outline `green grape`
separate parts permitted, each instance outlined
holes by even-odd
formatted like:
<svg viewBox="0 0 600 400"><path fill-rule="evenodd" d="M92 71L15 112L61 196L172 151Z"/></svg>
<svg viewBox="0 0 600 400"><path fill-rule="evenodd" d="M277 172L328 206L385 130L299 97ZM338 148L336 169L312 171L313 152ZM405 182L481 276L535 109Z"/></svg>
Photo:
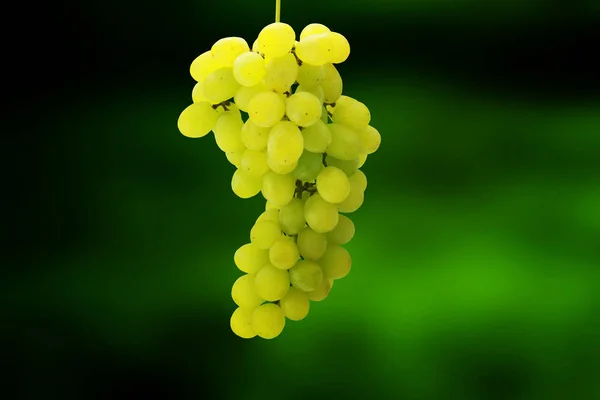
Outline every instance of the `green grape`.
<svg viewBox="0 0 600 400"><path fill-rule="evenodd" d="M242 155L241 164L241 169L250 175L257 178L261 178L269 169L266 159L266 151L261 151L246 149ZM262 179L259 183L259 192L262 186Z"/></svg>
<svg viewBox="0 0 600 400"><path fill-rule="evenodd" d="M247 274L238 278L234 283L232 287L232 298L239 307L252 308L256 308L265 301L256 292L254 281L254 275Z"/></svg>
<svg viewBox="0 0 600 400"><path fill-rule="evenodd" d="M239 37L227 37L219 40L212 46L211 51L213 58L218 65L222 67L232 67L237 57L241 54L250 51L247 41Z"/></svg>
<svg viewBox="0 0 600 400"><path fill-rule="evenodd" d="M309 227L306 227L299 232L297 239L297 245L301 256L306 259L317 260L323 255L327 247L327 239L325 234L316 232Z"/></svg>
<svg viewBox="0 0 600 400"><path fill-rule="evenodd" d="M291 236L295 235L306 226L306 222L304 216L304 202L299 199L293 199L287 204L279 209L279 219L278 221L283 232Z"/></svg>
<svg viewBox="0 0 600 400"><path fill-rule="evenodd" d="M294 287L291 287L286 295L280 301L280 306L286 318L295 321L299 321L305 318L308 314L310 306L310 302L306 293Z"/></svg>
<svg viewBox="0 0 600 400"><path fill-rule="evenodd" d="M233 64L233 74L236 80L239 84L247 87L251 87L259 84L265 76L266 72L265 60L258 54L254 52L246 52L239 55L235 60Z"/></svg>
<svg viewBox="0 0 600 400"><path fill-rule="evenodd" d="M295 124L302 127L307 127L314 124L320 119L322 111L322 104L314 94L307 92L297 92L287 99L286 106L286 114L290 120Z"/></svg>
<svg viewBox="0 0 600 400"><path fill-rule="evenodd" d="M268 201L266 201L265 206L265 211L272 210L279 210L279 206L277 206L272 203ZM273 221L278 222L278 216L276 220Z"/></svg>
<svg viewBox="0 0 600 400"><path fill-rule="evenodd" d="M192 63L190 67L190 73L193 79L198 82L202 82L206 77L219 68L218 64L214 59L212 55L211 51L207 51L198 56Z"/></svg>
<svg viewBox="0 0 600 400"><path fill-rule="evenodd" d="M244 124L241 130L241 139L246 148L253 150L258 151L266 149L268 141L268 137L270 132L270 128L261 127L256 125L249 118Z"/></svg>
<svg viewBox="0 0 600 400"><path fill-rule="evenodd" d="M319 86L323 83L324 77L324 71L323 66L315 66L308 64L302 64L298 69L297 79L296 79L299 85L307 89L311 89L315 87Z"/></svg>
<svg viewBox="0 0 600 400"><path fill-rule="evenodd" d="M306 293L309 300L316 301L322 301L328 296L333 285L334 279L324 277L321 282L318 288L312 291Z"/></svg>
<svg viewBox="0 0 600 400"><path fill-rule="evenodd" d="M314 180L323 167L322 158L322 154L314 153L308 151L304 151L298 161L297 166L294 170L293 174L295 178L304 182L309 182Z"/></svg>
<svg viewBox="0 0 600 400"><path fill-rule="evenodd" d="M341 63L347 60L350 54L350 46L348 40L344 36L339 33L335 32L331 32L327 34L331 39L333 43L332 52L330 62L337 64Z"/></svg>
<svg viewBox="0 0 600 400"><path fill-rule="evenodd" d="M216 143L221 150L225 152L241 150L245 147L241 138L241 130L243 126L242 118L234 113L225 112L220 115L213 130Z"/></svg>
<svg viewBox="0 0 600 400"><path fill-rule="evenodd" d="M271 209L267 209L257 218L256 222L265 221L270 221L274 222L279 223L279 210L276 208L269 208Z"/></svg>
<svg viewBox="0 0 600 400"><path fill-rule="evenodd" d="M260 192L262 184L261 177L257 177L250 174L244 170L238 169L234 173L232 178L231 185L233 192L239 197L243 199L251 198Z"/></svg>
<svg viewBox="0 0 600 400"><path fill-rule="evenodd" d="M369 125L364 129L358 131L359 139L360 139L363 151L367 154L371 154L378 150L381 143L381 137L379 131L375 128Z"/></svg>
<svg viewBox="0 0 600 400"><path fill-rule="evenodd" d="M293 163L284 163L275 161L271 158L267 152L267 163L270 169L274 172L280 175L285 175L289 174L294 171L297 166L297 162Z"/></svg>
<svg viewBox="0 0 600 400"><path fill-rule="evenodd" d="M244 86L240 86L236 93L234 97L234 101L241 111L248 112L248 107L251 99L256 95L267 90L263 82L258 84L250 87Z"/></svg>
<svg viewBox="0 0 600 400"><path fill-rule="evenodd" d="M358 157L361 149L361 144L357 133L353 130L344 125L337 123L328 124L329 131L331 132L331 142L327 149L327 153L336 158L343 160L352 160Z"/></svg>
<svg viewBox="0 0 600 400"><path fill-rule="evenodd" d="M322 87L324 91L324 102L328 104L333 104L338 100L342 93L343 88L343 84L342 79L339 73L333 64L329 63L323 66L324 75L323 80Z"/></svg>
<svg viewBox="0 0 600 400"><path fill-rule="evenodd" d="M360 153L358 157L358 168L361 168L365 163L367 159L367 154L365 153Z"/></svg>
<svg viewBox="0 0 600 400"><path fill-rule="evenodd" d="M273 244L269 250L269 258L272 265L278 269L287 270L293 267L299 258L299 252L296 244L292 238L288 237L282 237Z"/></svg>
<svg viewBox="0 0 600 400"><path fill-rule="evenodd" d="M351 185L354 181L362 191L365 191L367 187L367 180L366 176L363 171L359 170L358 169L355 175L349 179Z"/></svg>
<svg viewBox="0 0 600 400"><path fill-rule="evenodd" d="M343 171L348 177L353 176L359 168L358 165L359 161L358 157L352 160L340 160L327 154L325 162L326 162L327 166L331 166L336 167Z"/></svg>
<svg viewBox="0 0 600 400"><path fill-rule="evenodd" d="M298 163L297 162L303 152L303 135L297 126L293 123L289 121L280 121L270 131L267 147L267 151L270 158L276 163L286 165Z"/></svg>
<svg viewBox="0 0 600 400"><path fill-rule="evenodd" d="M193 90L192 91L192 97L193 103L208 102L203 93L203 91L202 82L197 82L194 86Z"/></svg>
<svg viewBox="0 0 600 400"><path fill-rule="evenodd" d="M266 200L278 207L288 204L293 198L296 186L295 185L295 179L292 174L282 175L278 174L272 171L268 171L263 177L262 186L262 193Z"/></svg>
<svg viewBox="0 0 600 400"><path fill-rule="evenodd" d="M321 66L330 62L333 52L334 42L328 33L322 33L320 34L314 34L301 39L295 48L295 52L298 58L304 63L316 66Z"/></svg>
<svg viewBox="0 0 600 400"><path fill-rule="evenodd" d="M321 267L325 277L333 279L340 279L346 276L350 271L352 263L351 257L346 249L338 245L330 244L324 254L319 260L319 264Z"/></svg>
<svg viewBox="0 0 600 400"><path fill-rule="evenodd" d="M248 105L248 110L249 118L257 125L263 127L271 127L281 120L285 114L285 99L283 95L272 92L261 92L252 97Z"/></svg>
<svg viewBox="0 0 600 400"><path fill-rule="evenodd" d="M240 148L232 151L225 152L226 157L229 162L237 168L239 169L241 166L241 160L245 149Z"/></svg>
<svg viewBox="0 0 600 400"><path fill-rule="evenodd" d="M308 25L301 31L300 36L300 40L312 35L325 33L330 32L330 29L326 26L322 24L316 23L312 23Z"/></svg>
<svg viewBox="0 0 600 400"><path fill-rule="evenodd" d="M350 193L346 199L341 203L337 205L339 212L344 213L350 213L354 212L359 209L362 205L364 201L364 191L360 185L360 183L355 180L350 180L350 186L351 188Z"/></svg>
<svg viewBox="0 0 600 400"><path fill-rule="evenodd" d="M268 251L260 248L256 245L252 243L247 243L237 249L234 255L234 262L238 269L249 274L255 274L263 267L269 263L269 255Z"/></svg>
<svg viewBox="0 0 600 400"><path fill-rule="evenodd" d="M200 102L198 103L194 103L183 110L178 119L177 125L179 130L184 136L192 138L199 138L207 135L214 127L217 122L218 114L208 102Z"/></svg>
<svg viewBox="0 0 600 400"><path fill-rule="evenodd" d="M329 203L335 204L343 202L348 196L350 192L350 183L345 173L341 170L332 166L324 167L317 177L316 184L318 192L323 199Z"/></svg>
<svg viewBox="0 0 600 400"><path fill-rule="evenodd" d="M368 128L371 117L368 108L362 103L350 97L342 95L336 102L335 106L333 109L333 122L345 125L357 131L359 131Z"/></svg>
<svg viewBox="0 0 600 400"><path fill-rule="evenodd" d="M251 323L252 317L255 310L250 308L244 308L238 307L233 313L230 320L230 326L234 334L241 338L248 339L252 338L256 336Z"/></svg>
<svg viewBox="0 0 600 400"><path fill-rule="evenodd" d="M233 98L240 86L238 82L234 79L232 68L221 68L216 70L207 76L203 82L203 92L205 97L213 104L217 104L227 100Z"/></svg>
<svg viewBox="0 0 600 400"><path fill-rule="evenodd" d="M270 90L276 91L281 94L288 92L296 80L298 72L298 65L296 59L293 54L289 53L280 57L269 59L266 64L266 73L263 80L264 85Z"/></svg>
<svg viewBox="0 0 600 400"><path fill-rule="evenodd" d="M316 262L309 260L301 260L289 270L289 280L293 286L305 292L312 291L319 287L324 276L321 267Z"/></svg>
<svg viewBox="0 0 600 400"><path fill-rule="evenodd" d="M259 248L264 250L268 250L276 240L282 236L281 230L279 224L275 222L271 221L261 221L255 223L250 232L251 243L255 244Z"/></svg>
<svg viewBox="0 0 600 400"><path fill-rule="evenodd" d="M324 153L330 145L332 140L332 136L329 127L330 125L326 124L321 121L317 121L316 123L305 129L302 132L304 148L308 151L315 153Z"/></svg>
<svg viewBox="0 0 600 400"><path fill-rule="evenodd" d="M272 339L280 335L284 328L285 324L285 317L281 308L275 304L271 303L261 305L254 311L251 318L251 325L254 332L260 337L264 339Z"/></svg>
<svg viewBox="0 0 600 400"><path fill-rule="evenodd" d="M323 110L323 106L321 106L324 100L324 91L322 87L320 86L315 86L311 88L307 88L302 85L299 85L296 89L295 93L309 93L315 96L319 101L319 105L321 109L321 117L319 118L322 118ZM325 113L327 112L325 109Z"/></svg>
<svg viewBox="0 0 600 400"><path fill-rule="evenodd" d="M339 218L338 210L336 206L324 200L319 194L315 194L306 201L304 209L305 217L307 224L315 231L321 233L326 233L334 229L338 222Z"/></svg>
<svg viewBox="0 0 600 400"><path fill-rule="evenodd" d="M275 301L279 300L287 294L290 286L290 279L287 270L279 269L272 265L269 264L259 270L255 276L254 279L255 288L258 295L262 298L268 301Z"/></svg>
<svg viewBox="0 0 600 400"><path fill-rule="evenodd" d="M327 234L327 240L331 243L341 245L348 243L353 237L355 232L355 227L351 219L344 215L340 215L338 224L336 226L332 231Z"/></svg>
<svg viewBox="0 0 600 400"><path fill-rule="evenodd" d="M292 27L287 24L279 22L275 22L268 25L262 29L258 36L258 48L261 53L269 57L281 57L290 51L294 45L295 41L295 33Z"/></svg>

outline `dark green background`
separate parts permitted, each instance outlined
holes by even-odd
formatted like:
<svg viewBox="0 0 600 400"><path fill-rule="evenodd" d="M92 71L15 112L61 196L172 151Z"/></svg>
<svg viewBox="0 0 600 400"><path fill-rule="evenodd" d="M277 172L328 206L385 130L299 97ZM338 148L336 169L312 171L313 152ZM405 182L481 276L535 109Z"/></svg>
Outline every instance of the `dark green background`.
<svg viewBox="0 0 600 400"><path fill-rule="evenodd" d="M308 22L321 22L346 35L352 46L351 58L339 68L345 81L345 93L366 103L383 138L380 150L368 158L364 170L370 180L364 205L353 217L357 234L348 247L353 257L353 272L335 285L329 298L313 305L306 321L288 324L280 337L271 341L238 339L229 330L231 284L239 274L232 261L233 252L249 239L249 228L264 206L263 199L240 200L229 189L233 170L210 136L193 141L176 130L177 115L191 102L190 62L221 36L244 36L251 44L262 27L274 19L274 1L182 1L178 2L97 0L80 3L23 4L21 31L7 33L5 132L1 144L5 181L1 286L2 360L8 372L0 378L6 399L73 399L146 398L151 393L165 399L328 399L583 400L600 398L600 181L600 97L598 93L598 1L555 2L538 0L492 2L477 0L284 1L282 18L299 32Z"/></svg>

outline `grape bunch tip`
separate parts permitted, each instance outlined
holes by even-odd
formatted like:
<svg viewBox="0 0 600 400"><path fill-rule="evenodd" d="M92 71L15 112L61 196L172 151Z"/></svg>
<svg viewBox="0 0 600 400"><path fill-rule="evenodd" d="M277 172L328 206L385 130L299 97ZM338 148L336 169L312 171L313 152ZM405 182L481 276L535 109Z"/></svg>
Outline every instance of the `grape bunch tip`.
<svg viewBox="0 0 600 400"><path fill-rule="evenodd" d="M265 209L250 230L250 241L238 248L233 256L234 263L243 274L234 282L231 295L237 307L230 318L231 329L238 337L271 339L281 335L287 320L300 321L308 315L311 301L321 301L327 297L334 283L349 274L352 264L351 256L343 246L353 238L356 227L347 215L362 206L367 183L366 175L360 170L368 156L379 149L381 138L378 130L370 125L371 115L366 105L353 98L342 94L342 79L335 66L345 61L350 56L350 45L344 36L319 23L309 24L301 31L298 42L293 27L279 21L279 3L276 21L263 28L251 48L243 38L231 37L221 39L192 62L190 72L196 83L192 91L192 104L183 110L178 119L178 129L185 136L192 138L204 137L212 131L217 145L236 169L231 180L232 191L240 198L247 199L261 193L266 200Z"/></svg>

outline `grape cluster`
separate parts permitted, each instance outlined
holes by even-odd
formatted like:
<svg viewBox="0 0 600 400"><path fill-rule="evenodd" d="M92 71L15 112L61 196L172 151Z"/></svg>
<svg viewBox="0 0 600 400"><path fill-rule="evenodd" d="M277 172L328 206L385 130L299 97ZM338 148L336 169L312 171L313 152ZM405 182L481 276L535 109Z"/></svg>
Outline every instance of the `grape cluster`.
<svg viewBox="0 0 600 400"><path fill-rule="evenodd" d="M232 332L243 338L275 338L282 332L286 319L297 321L306 318L311 301L321 301L327 297L335 280L345 277L351 269L351 256L343 246L351 240L355 231L354 223L344 214L356 211L363 203L368 180L360 169L368 156L377 150L381 141L380 133L370 125L370 111L362 102L342 94L342 79L335 66L348 58L351 49L345 37L321 24L310 24L303 29L297 42L293 27L277 21L263 28L251 49L243 38L233 37L221 39L194 60L190 68L192 77L197 81L192 93L193 103L181 113L177 125L183 135L193 138L203 137L213 130L217 145L236 168L231 181L232 191L241 198L251 198L260 192L266 200L266 207L250 231L250 241L235 252L234 263L244 274L233 283L232 296L237 307L230 319Z"/></svg>

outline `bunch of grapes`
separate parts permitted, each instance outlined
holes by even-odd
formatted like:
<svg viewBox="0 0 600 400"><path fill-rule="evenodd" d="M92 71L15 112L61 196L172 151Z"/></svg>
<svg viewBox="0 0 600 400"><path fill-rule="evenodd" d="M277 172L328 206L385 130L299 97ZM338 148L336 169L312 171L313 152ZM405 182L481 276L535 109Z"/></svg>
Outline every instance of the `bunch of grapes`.
<svg viewBox="0 0 600 400"><path fill-rule="evenodd" d="M303 29L297 42L295 32L287 23L275 22L263 28L251 49L243 38L229 37L217 41L210 50L197 57L191 65L191 75L197 82L192 93L193 103L181 113L177 125L183 135L193 138L206 136L212 129L217 145L236 168L231 181L232 191L241 198L250 198L261 192L267 205L250 230L250 241L235 252L233 261L244 274L233 283L232 296L237 307L230 319L232 331L241 338L275 338L282 332L286 319L297 321L304 319L309 311L310 301L321 301L327 297L335 280L345 277L351 269L351 256L343 246L351 240L355 231L354 223L345 214L355 212L363 203L367 180L361 169L368 155L378 150L381 139L379 132L370 125L371 116L368 108L356 99L342 95L342 79L335 66L348 58L351 49L345 37L321 24L310 24Z"/></svg>

